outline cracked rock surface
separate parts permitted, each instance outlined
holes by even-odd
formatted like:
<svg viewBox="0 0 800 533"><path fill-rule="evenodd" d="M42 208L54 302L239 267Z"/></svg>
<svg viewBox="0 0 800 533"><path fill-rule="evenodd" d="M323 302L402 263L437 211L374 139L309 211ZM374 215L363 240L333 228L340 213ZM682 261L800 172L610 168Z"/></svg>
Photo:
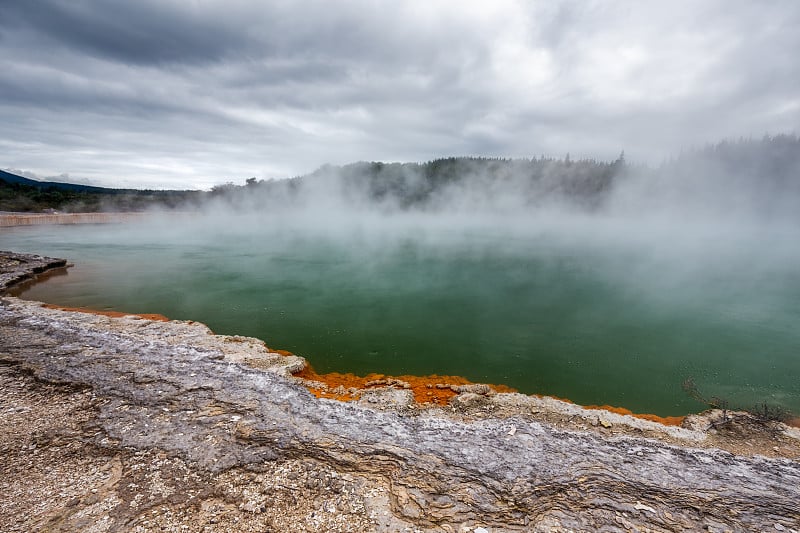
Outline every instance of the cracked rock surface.
<svg viewBox="0 0 800 533"><path fill-rule="evenodd" d="M5 296L0 306L0 531L438 531L629 531L723 531L800 530L800 466L795 429L775 426L765 435L776 457L726 451L717 447L716 437L698 429L670 428L606 412L607 425L557 424L553 420L590 420L583 408L509 393L480 398L473 390L463 391L447 409L374 406L367 402L342 402L316 398L291 374L304 365L302 358L272 353L257 339L213 335L204 325L190 322L159 322L132 316L118 318L44 308L39 304Z"/></svg>

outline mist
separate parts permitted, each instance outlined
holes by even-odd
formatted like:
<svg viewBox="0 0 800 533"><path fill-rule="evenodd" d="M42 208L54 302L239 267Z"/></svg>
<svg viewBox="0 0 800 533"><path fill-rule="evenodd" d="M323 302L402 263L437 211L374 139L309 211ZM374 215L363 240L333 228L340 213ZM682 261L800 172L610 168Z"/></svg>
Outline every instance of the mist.
<svg viewBox="0 0 800 533"><path fill-rule="evenodd" d="M725 273L737 272L747 279L757 279L797 266L798 248L795 244L800 226L800 141L795 135L778 135L756 140L726 141L686 152L655 167L627 163L624 154L614 161L544 157L528 159L447 158L421 164L362 162L342 167L326 166L310 174L290 180L250 181L244 186L227 185L212 190L201 220L195 218L182 237L192 239L214 234L217 226L238 235L269 229L280 235L296 233L352 242L352 248L366 251L365 262L380 257L383 249L412 238L434 252L466 244L482 234L492 235L490 241L477 246L489 246L492 253L515 254L529 239L547 239L562 246L596 250L615 257L636 256L638 260L614 271L644 290Z"/></svg>
<svg viewBox="0 0 800 533"><path fill-rule="evenodd" d="M800 267L800 159L800 141L795 135L777 135L754 140L725 141L685 152L655 167L627 163L624 153L615 161L545 157L526 159L448 158L420 164L362 162L341 167L325 166L311 174L290 180L250 181L244 186L227 185L214 190L201 212L180 225L170 216L158 237L176 242L247 244L257 254L265 239L288 246L324 246L364 268L353 275L364 280L379 280L382 265L403 251L431 258L459 254L475 257L520 258L535 254L539 259L558 262L577 254L579 266L620 292L658 305L690 306L701 300L723 314L736 310L767 316L774 306L775 280L795 279Z"/></svg>
<svg viewBox="0 0 800 533"><path fill-rule="evenodd" d="M222 186L211 192L200 209L155 212L143 223L60 229L50 234L20 229L9 235L8 247L70 258L79 265L69 275L33 289L29 295L58 303L162 314L205 322L216 332L249 335L307 357L319 371L461 374L475 381L506 384L528 393L548 393L586 403L608 403L661 414L680 414L704 407L681 392L680 383L691 376L704 394L730 398L732 405L750 406L764 401L800 412L800 392L797 385L800 307L799 140L792 135L714 145L686 153L652 169L628 163L623 155L611 162L544 158L521 160L454 158L419 164L359 163L342 167L327 166L301 178Z"/></svg>

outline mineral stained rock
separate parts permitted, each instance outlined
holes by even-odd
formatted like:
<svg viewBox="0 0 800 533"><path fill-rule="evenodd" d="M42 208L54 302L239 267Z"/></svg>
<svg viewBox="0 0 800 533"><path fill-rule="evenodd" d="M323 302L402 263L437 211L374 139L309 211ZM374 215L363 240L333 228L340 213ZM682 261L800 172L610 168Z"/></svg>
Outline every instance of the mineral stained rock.
<svg viewBox="0 0 800 533"><path fill-rule="evenodd" d="M52 269L66 266L67 261L63 259L48 258L36 255L26 254L21 254L5 251L0 251L0 295L6 289L18 283L32 279L36 275Z"/></svg>
<svg viewBox="0 0 800 533"><path fill-rule="evenodd" d="M800 530L800 464L796 456L782 457L736 454L709 446L705 432L681 428L659 428L657 424L603 412L602 420L614 420L613 429L590 425L588 412L574 405L550 410L550 418L536 415L552 403L507 393L484 398L474 410L455 400L452 408L374 408L367 402L342 402L315 398L291 373L302 367L303 359L270 352L261 340L213 335L204 325L190 322L157 322L133 316L118 318L44 308L40 304L9 297L0 298L0 381L2 388L0 530L187 531L482 531L687 531ZM789 428L773 428L776 446L797 446ZM551 423L553 417L587 420L585 429ZM494 405L494 415L481 414L487 402Z"/></svg>

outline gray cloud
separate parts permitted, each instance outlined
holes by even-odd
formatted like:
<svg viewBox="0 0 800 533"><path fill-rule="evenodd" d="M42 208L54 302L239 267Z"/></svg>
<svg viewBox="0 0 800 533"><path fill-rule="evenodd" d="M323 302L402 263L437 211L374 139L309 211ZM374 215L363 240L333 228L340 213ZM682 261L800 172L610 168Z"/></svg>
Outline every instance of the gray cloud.
<svg viewBox="0 0 800 533"><path fill-rule="evenodd" d="M309 172L323 163L345 163L357 160L415 161L450 155L527 156L543 154L614 158L624 148L631 160L656 161L685 147L721 138L797 131L800 120L800 67L792 55L800 46L800 6L792 0L765 3L720 1L652 3L621 2L386 2L263 2L236 0L223 2L51 0L0 4L0 118L4 125L0 138L1 165L48 176L64 174L109 185L161 187L205 187L231 179L283 177Z"/></svg>
<svg viewBox="0 0 800 533"><path fill-rule="evenodd" d="M81 53L114 61L137 64L160 64L174 62L194 63L221 60L229 51L246 46L246 38L233 27L227 26L224 19L215 19L212 12L197 12L193 9L182 10L166 2L84 1L44 0L36 3L25 2L9 3L0 9L7 28L16 28L10 34L35 41L40 40L42 45L72 48Z"/></svg>

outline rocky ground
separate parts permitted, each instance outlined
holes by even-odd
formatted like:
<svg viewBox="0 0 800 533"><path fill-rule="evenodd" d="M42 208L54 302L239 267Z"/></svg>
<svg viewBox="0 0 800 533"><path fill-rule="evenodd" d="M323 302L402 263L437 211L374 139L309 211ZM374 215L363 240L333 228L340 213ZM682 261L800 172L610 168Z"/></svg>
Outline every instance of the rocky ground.
<svg viewBox="0 0 800 533"><path fill-rule="evenodd" d="M315 397L308 391L317 385L291 375L306 365L302 358L274 353L256 339L213 335L203 324L128 316L114 317L59 310L7 296L0 303L0 531L635 531L800 531L800 430L740 413L711 412L687 418L679 428L604 411L590 410L553 399L494 392L487 387L463 387L445 406L415 403L413 392L389 380L353 396L358 400L347 402ZM51 266L64 264L47 259L0 252L0 289Z"/></svg>

